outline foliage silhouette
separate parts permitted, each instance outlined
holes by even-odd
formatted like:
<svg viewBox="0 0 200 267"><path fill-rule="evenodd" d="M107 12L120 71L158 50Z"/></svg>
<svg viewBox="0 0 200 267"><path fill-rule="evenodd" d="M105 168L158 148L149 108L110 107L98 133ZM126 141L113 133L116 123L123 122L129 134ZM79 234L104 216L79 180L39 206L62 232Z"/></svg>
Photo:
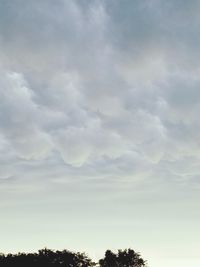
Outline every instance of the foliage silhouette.
<svg viewBox="0 0 200 267"><path fill-rule="evenodd" d="M139 254L134 252L134 250L130 249L123 250L118 250L118 253L116 254L109 250L107 250L103 259L100 259L98 264L94 262L84 253L77 252L77 253L66 250L61 251L57 250L56 251L45 248L38 251L38 253L26 253L10 254L6 254L0 253L0 267L52 267L92 267L96 266L105 267L140 267L145 266L145 261L141 258Z"/></svg>
<svg viewBox="0 0 200 267"><path fill-rule="evenodd" d="M109 250L106 251L105 256L104 258L99 260L99 263L100 267L140 267L145 266L145 262L140 256L140 254L131 249L126 249L124 250L118 250L118 253L116 254Z"/></svg>

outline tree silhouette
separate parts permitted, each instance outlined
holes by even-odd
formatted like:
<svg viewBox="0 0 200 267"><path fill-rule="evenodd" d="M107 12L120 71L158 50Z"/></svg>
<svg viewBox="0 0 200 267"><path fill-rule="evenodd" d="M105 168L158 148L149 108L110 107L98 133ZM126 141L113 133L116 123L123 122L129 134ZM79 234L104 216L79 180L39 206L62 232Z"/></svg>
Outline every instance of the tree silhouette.
<svg viewBox="0 0 200 267"><path fill-rule="evenodd" d="M140 254L131 249L126 249L124 250L118 250L118 253L116 254L109 250L106 251L105 256L104 258L99 260L99 263L100 267L140 267L145 266L145 262L140 256Z"/></svg>
<svg viewBox="0 0 200 267"><path fill-rule="evenodd" d="M46 249L39 250L38 253L30 253L26 254L26 253L11 254L3 255L5 254L0 254L0 266L3 267L19 267L17 266L24 267L62 267L62 266L67 267L92 267L96 264L89 258L88 258L86 254L82 253L77 253L71 252L67 250L59 251L55 251L45 248Z"/></svg>
<svg viewBox="0 0 200 267"><path fill-rule="evenodd" d="M105 255L104 259L100 259L99 261L99 265L102 267L116 267L118 266L117 259L117 255L112 252L113 251L108 250L105 253Z"/></svg>
<svg viewBox="0 0 200 267"><path fill-rule="evenodd" d="M145 266L145 261L141 258L139 254L134 252L135 251L130 249L122 250L118 250L118 253L116 254L109 250L107 250L103 259L99 260L99 264L94 262L84 253L77 252L77 253L66 250L59 251L59 250L56 251L45 248L38 251L38 253L29 253L7 254L7 255L0 253L0 267L61 267L93 267L97 265L101 267L140 267Z"/></svg>

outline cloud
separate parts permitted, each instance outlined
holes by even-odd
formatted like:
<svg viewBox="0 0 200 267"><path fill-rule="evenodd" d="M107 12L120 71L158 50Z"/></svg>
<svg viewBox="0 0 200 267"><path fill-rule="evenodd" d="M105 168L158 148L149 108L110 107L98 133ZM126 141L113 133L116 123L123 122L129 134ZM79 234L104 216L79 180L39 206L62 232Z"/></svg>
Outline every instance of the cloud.
<svg viewBox="0 0 200 267"><path fill-rule="evenodd" d="M193 165L199 158L199 148L198 133L199 125L198 114L200 110L199 103L199 70L198 66L199 54L197 31L199 23L198 11L200 5L195 1L183 3L171 1L164 3L160 1L107 1L61 1L44 1L22 1L9 2L1 1L0 54L1 61L0 96L0 116L1 146L5 148L13 164L24 164L24 160L34 165L36 161L41 161L40 169L46 168L48 160L52 159L59 174L59 161L66 165L66 180L71 175L88 177L98 169L98 177L104 177L108 174L123 179L129 177L135 181L139 177L151 177L152 173L159 179L170 169L182 179L198 174L198 167ZM13 167L9 175L20 174L20 170ZM185 171L181 171L181 165Z"/></svg>
<svg viewBox="0 0 200 267"><path fill-rule="evenodd" d="M1 90L0 94L1 102L1 130L3 134L19 157L30 159L37 157L43 156L43 154L46 154L49 149L50 145L47 134L42 131L39 127L35 121L39 115L39 111L38 108L32 100L32 92L27 86L22 76L16 73L5 73L1 80Z"/></svg>

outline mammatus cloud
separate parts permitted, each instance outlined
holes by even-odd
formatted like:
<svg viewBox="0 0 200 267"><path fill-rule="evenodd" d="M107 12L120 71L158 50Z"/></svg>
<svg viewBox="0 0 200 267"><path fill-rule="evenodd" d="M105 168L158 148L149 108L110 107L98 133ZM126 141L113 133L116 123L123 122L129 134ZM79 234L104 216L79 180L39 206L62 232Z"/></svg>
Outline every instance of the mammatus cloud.
<svg viewBox="0 0 200 267"><path fill-rule="evenodd" d="M198 49L195 31L199 21L196 11L199 7L196 1L181 6L179 1L164 3L160 1L109 2L99 1L90 2L66 1L58 0L56 4L52 1L43 1L39 4L34 1L1 2L1 27L0 31L1 61L1 78L0 82L1 106L1 128L2 144L17 162L24 159L31 162L36 160L45 161L49 158L58 157L70 168L81 168L82 173L87 174L88 166L96 168L105 175L107 169L116 164L114 175L133 177L145 172L148 178L152 172L159 178L161 172L166 172L170 168L177 175L190 179L192 175L198 175L198 166L194 167L199 158L198 123L199 106ZM184 19L188 16L187 9L192 15L187 23ZM168 16L171 11L172 17L170 21ZM178 16L174 12L178 6ZM186 172L180 170L180 164Z"/></svg>

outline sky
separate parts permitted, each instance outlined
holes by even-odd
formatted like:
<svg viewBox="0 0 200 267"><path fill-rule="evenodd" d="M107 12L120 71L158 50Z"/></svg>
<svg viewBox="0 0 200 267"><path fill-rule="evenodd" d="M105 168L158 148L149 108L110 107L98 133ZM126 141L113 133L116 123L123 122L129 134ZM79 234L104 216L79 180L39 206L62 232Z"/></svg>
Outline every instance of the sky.
<svg viewBox="0 0 200 267"><path fill-rule="evenodd" d="M35 251L41 248L64 249L87 252L90 257L97 259L102 258L106 249L118 250L131 247L142 255L148 262L149 267L200 267L199 249L200 245L200 116L200 1L196 0L40 0L0 0L0 220L1 252Z"/></svg>

